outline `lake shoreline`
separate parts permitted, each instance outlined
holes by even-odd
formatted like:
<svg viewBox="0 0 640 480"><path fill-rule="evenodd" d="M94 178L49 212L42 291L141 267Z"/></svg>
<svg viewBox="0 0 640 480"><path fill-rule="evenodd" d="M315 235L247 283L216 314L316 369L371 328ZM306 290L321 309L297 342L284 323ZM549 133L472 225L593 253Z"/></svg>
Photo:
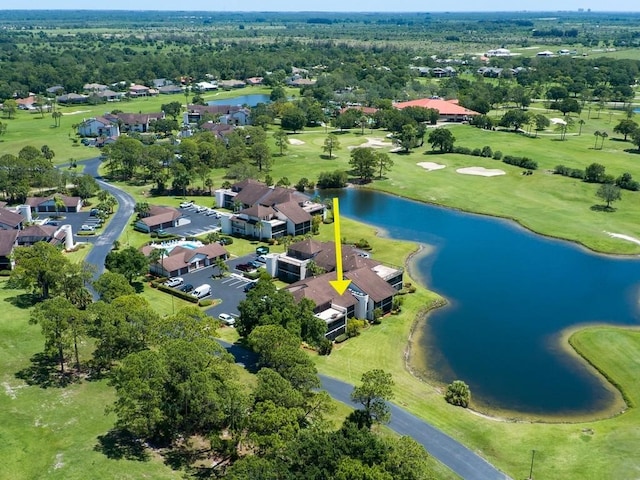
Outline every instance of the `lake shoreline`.
<svg viewBox="0 0 640 480"><path fill-rule="evenodd" d="M601 255L615 259L617 258L623 260L636 257L640 257L640 251L633 253L622 253L611 251L607 251L594 249L578 240L570 239L560 236L536 231L524 224L518 219L514 217L480 212L472 210L468 210L436 202L397 193L392 193L384 189L376 188L373 184L365 185L349 184L346 188L359 189L373 191L387 195L393 196L407 200L416 202L461 213L492 218L498 220L512 222L520 228L531 234L540 236L548 239L570 243L575 245L587 252L594 255Z"/></svg>
<svg viewBox="0 0 640 480"><path fill-rule="evenodd" d="M624 391L597 369L589 359L581 355L568 340L573 333L593 325L585 324L563 330L554 340L565 355L578 359L598 381L605 388L613 393L614 400L604 407L588 412L578 413L574 415L565 413L557 415L535 414L521 411L495 408L479 403L468 409L472 413L494 421L520 423L545 423L549 424L590 422L615 417L625 412L628 406L624 399ZM435 247L421 242L413 242L418 247L404 259L405 271L410 282L414 282L428 291L436 294L439 298L418 312L412 320L407 340L403 350L404 363L406 371L419 382L424 383L441 393L446 385L439 381L434 375L436 371L429 367L428 357L424 356L422 363L416 364L414 352L425 332L421 327L429 320L429 314L437 309L445 307L451 302L437 291L429 290L427 283L416 267L416 263L422 258L430 255L435 251ZM573 243L590 254L623 259L628 259L629 255L615 255L594 251L581 244L565 239L538 234L515 221L518 226L529 234ZM392 238L387 230L358 219L357 221L375 229L375 235L382 238ZM470 212L450 207L432 204L436 206L460 212L489 217L493 216ZM420 203L427 203L413 198L397 195L395 196ZM365 190L371 190L388 195L392 194L364 187ZM511 220L503 217L493 217L502 220ZM351 188L363 188L358 185Z"/></svg>

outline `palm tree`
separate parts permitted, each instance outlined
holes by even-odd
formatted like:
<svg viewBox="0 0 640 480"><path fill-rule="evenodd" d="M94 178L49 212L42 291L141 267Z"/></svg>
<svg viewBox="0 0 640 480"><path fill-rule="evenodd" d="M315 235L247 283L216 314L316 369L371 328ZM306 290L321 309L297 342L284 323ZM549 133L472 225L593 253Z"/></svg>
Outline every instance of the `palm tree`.
<svg viewBox="0 0 640 480"><path fill-rule="evenodd" d="M606 131L602 131L600 137L601 135L602 140L601 141L601 145L600 149L603 149L604 142L607 137L608 139L608 135Z"/></svg>
<svg viewBox="0 0 640 480"><path fill-rule="evenodd" d="M161 264L162 274L164 276L164 269L163 260L167 255L168 251L164 248L155 248L150 251L149 257L149 265L155 265L159 260Z"/></svg>
<svg viewBox="0 0 640 480"><path fill-rule="evenodd" d="M578 121L579 127L579 134L577 135L581 136L581 133L583 125L586 123L585 120L581 119Z"/></svg>
<svg viewBox="0 0 640 480"><path fill-rule="evenodd" d="M594 149L597 149L598 138L601 136L601 132L597 130L594 133L595 138L596 136L594 147Z"/></svg>

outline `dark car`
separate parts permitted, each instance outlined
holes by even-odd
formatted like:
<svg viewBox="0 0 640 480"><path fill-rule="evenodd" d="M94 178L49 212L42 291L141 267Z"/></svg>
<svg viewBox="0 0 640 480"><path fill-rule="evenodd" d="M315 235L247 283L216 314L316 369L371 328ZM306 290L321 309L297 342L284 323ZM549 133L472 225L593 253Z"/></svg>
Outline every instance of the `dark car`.
<svg viewBox="0 0 640 480"><path fill-rule="evenodd" d="M253 270L254 270L254 267L250 264L247 263L243 264L239 264L235 267L236 269L241 271L246 272Z"/></svg>
<svg viewBox="0 0 640 480"><path fill-rule="evenodd" d="M186 284L180 288L180 291L187 293L191 292L194 288L195 287L191 284Z"/></svg>
<svg viewBox="0 0 640 480"><path fill-rule="evenodd" d="M257 282L251 281L253 282L248 282L244 287L244 292L248 292L252 289L257 285Z"/></svg>
<svg viewBox="0 0 640 480"><path fill-rule="evenodd" d="M254 268L257 269L263 266L263 264L259 262L255 261L250 261L249 264L250 265Z"/></svg>

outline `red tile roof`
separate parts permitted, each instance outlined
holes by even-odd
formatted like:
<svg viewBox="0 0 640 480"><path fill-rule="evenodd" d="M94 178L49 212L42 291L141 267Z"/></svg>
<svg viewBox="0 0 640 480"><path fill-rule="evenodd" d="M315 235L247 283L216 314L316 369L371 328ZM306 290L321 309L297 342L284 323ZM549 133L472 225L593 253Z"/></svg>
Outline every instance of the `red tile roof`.
<svg viewBox="0 0 640 480"><path fill-rule="evenodd" d="M425 98L404 102L395 103L394 107L398 109L403 109L409 107L421 107L439 110L440 115L444 116L453 115L479 115L479 113L465 108L457 104L457 100L446 100L438 99Z"/></svg>

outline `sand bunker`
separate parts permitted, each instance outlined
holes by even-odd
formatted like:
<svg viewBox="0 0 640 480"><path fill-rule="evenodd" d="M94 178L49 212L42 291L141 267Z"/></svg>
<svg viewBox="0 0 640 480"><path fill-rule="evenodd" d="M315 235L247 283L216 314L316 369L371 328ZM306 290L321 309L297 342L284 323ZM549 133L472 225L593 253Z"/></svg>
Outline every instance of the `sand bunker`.
<svg viewBox="0 0 640 480"><path fill-rule="evenodd" d="M440 164L432 162L421 162L416 164L428 171L430 171L442 169L446 167L445 165Z"/></svg>
<svg viewBox="0 0 640 480"><path fill-rule="evenodd" d="M456 170L456 172L461 174L481 176L490 177L494 176L505 175L506 173L505 171L498 169L487 169L483 167L469 167L465 168L461 168Z"/></svg>
<svg viewBox="0 0 640 480"><path fill-rule="evenodd" d="M367 142L361 144L357 146L349 146L348 149L350 150L356 148L368 148L366 147L377 148L390 147L394 144L379 138L366 138Z"/></svg>
<svg viewBox="0 0 640 480"><path fill-rule="evenodd" d="M305 143L304 141L297 139L289 139L288 142L292 145L304 145Z"/></svg>
<svg viewBox="0 0 640 480"><path fill-rule="evenodd" d="M632 242L638 244L640 244L640 239L630 236L622 234L608 232L604 230L604 233L608 234L610 237L617 238Z"/></svg>
<svg viewBox="0 0 640 480"><path fill-rule="evenodd" d="M79 111L66 112L62 113L63 116L80 114L84 113L88 113L91 111L89 110L77 110Z"/></svg>

